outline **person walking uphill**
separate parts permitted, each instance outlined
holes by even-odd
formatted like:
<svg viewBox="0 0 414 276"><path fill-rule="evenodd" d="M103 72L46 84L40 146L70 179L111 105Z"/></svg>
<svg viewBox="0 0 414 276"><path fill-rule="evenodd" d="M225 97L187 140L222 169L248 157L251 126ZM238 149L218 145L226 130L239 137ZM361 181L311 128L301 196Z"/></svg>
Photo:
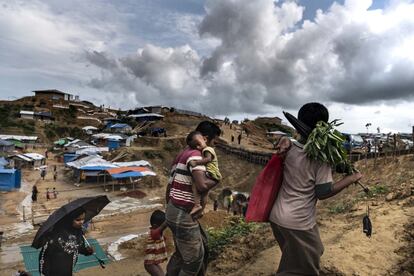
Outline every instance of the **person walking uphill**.
<svg viewBox="0 0 414 276"><path fill-rule="evenodd" d="M194 205L194 199L192 186L194 185L200 193L205 193L216 186L218 182L206 176L206 167L201 165L193 167L188 166L189 162L193 160L201 160L202 156L200 151L186 147L176 158L172 166L170 179L167 187L166 196L167 207L166 210L166 219L168 227L172 230L175 247L175 252L171 257L167 266L167 276L177 276L204 275L206 267L204 266L205 256L205 250L203 242L203 231L197 220L203 212L203 209L191 216L190 213ZM220 136L220 130L218 126L211 122L207 121L203 121L196 128L207 140L209 144L214 145L214 140Z"/></svg>
<svg viewBox="0 0 414 276"><path fill-rule="evenodd" d="M358 173L347 176L333 184L331 167L327 164L308 159L304 149L307 138L306 134L301 133L300 123L304 124L313 130L319 121L327 122L329 118L328 110L320 103L308 103L300 108L296 122L291 122L301 135L299 142L291 141L287 138L281 139L278 146L285 157L282 184L270 214L269 218L272 230L282 252L282 255L276 275L319 275L320 261L324 249L316 222L316 202L333 196L360 179L362 175Z"/></svg>

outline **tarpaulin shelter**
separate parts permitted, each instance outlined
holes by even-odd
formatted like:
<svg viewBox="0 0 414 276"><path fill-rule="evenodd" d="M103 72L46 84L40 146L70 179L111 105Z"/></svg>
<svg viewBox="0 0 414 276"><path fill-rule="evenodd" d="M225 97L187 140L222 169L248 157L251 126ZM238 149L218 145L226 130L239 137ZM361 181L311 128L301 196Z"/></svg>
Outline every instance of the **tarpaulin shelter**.
<svg viewBox="0 0 414 276"><path fill-rule="evenodd" d="M107 145L110 151L115 150L119 148L120 148L120 141L118 140L112 139L108 139L107 141Z"/></svg>
<svg viewBox="0 0 414 276"><path fill-rule="evenodd" d="M106 170L111 176L111 177L115 179L132 178L147 176L156 176L156 173L149 169L150 168L143 167L139 167L135 166L137 167L124 167L108 169Z"/></svg>
<svg viewBox="0 0 414 276"><path fill-rule="evenodd" d="M26 167L39 167L45 164L45 158L43 155L36 153L26 153L24 154L18 154L11 157L14 161L15 165L15 167L19 168Z"/></svg>
<svg viewBox="0 0 414 276"><path fill-rule="evenodd" d="M0 168L3 168L9 164L9 163L4 157L0 157Z"/></svg>
<svg viewBox="0 0 414 276"><path fill-rule="evenodd" d="M135 118L136 121L141 121L139 122L146 121L155 121L160 120L164 118L164 116L156 113L147 113L143 114L132 114L127 117Z"/></svg>
<svg viewBox="0 0 414 276"><path fill-rule="evenodd" d="M124 133L132 131L132 127L130 125L123 123L117 123L112 125L108 128L113 132L119 132Z"/></svg>
<svg viewBox="0 0 414 276"><path fill-rule="evenodd" d="M0 139L0 153L3 152L11 152L15 150L15 146L13 142L8 141Z"/></svg>
<svg viewBox="0 0 414 276"><path fill-rule="evenodd" d="M20 249L22 255L26 270L28 272L33 276L40 276L39 270L39 257L40 249L36 249L30 246L26 245L27 246L21 246ZM74 268L74 272L78 272L80 270L91 267L99 266L99 262L98 262L97 258L92 255L86 256L80 254ZM88 239L89 244L94 248L96 255L99 259L103 260L105 264L111 262L100 245L95 239Z"/></svg>
<svg viewBox="0 0 414 276"><path fill-rule="evenodd" d="M63 160L66 165L68 162L72 162L73 161L80 156L79 154L69 153L65 153L63 156Z"/></svg>
<svg viewBox="0 0 414 276"><path fill-rule="evenodd" d="M100 147L92 146L94 147L81 148L83 149L76 150L76 154L81 155L85 154L89 155L93 155L104 152L108 152L109 150L109 148L107 147Z"/></svg>
<svg viewBox="0 0 414 276"><path fill-rule="evenodd" d="M11 191L15 189L19 189L21 186L21 172L20 170L12 169L8 169L0 168L0 191Z"/></svg>

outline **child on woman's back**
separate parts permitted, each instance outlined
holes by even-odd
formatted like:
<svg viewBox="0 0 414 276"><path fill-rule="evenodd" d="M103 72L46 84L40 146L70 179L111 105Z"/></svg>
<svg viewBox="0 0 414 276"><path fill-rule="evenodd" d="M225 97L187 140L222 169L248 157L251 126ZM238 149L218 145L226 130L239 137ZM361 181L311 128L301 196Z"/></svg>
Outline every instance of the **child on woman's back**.
<svg viewBox="0 0 414 276"><path fill-rule="evenodd" d="M202 153L203 158L200 160L194 160L190 161L188 165L191 167L202 165L206 166L206 176L218 182L222 179L222 177L218 167L218 163L217 156L213 147L214 145L214 140L207 144L206 140L199 131L193 131L188 135L186 140L187 144L190 148L200 150ZM207 194L200 194L197 190L195 186L193 186L194 202L196 203L190 213L190 214L194 214L203 209L203 206L205 206L207 199Z"/></svg>
<svg viewBox="0 0 414 276"><path fill-rule="evenodd" d="M160 265L167 260L167 254L166 249L165 240L163 236L163 232L167 226L165 219L165 214L162 210L157 210L152 213L150 220L151 225L149 235L146 244L145 257L144 262L144 266L147 272L152 276L161 276L165 275Z"/></svg>

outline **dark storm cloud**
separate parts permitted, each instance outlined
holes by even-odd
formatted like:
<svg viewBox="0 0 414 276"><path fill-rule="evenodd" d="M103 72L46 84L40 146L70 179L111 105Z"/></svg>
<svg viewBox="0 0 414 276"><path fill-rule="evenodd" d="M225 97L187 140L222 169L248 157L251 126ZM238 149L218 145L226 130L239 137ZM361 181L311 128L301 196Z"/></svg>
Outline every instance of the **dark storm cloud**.
<svg viewBox="0 0 414 276"><path fill-rule="evenodd" d="M373 2L366 0L347 0L343 5L335 3L326 11L319 10L313 20L302 20L304 8L294 1L278 2L267 0L238 0L226 1L210 0L205 3L206 14L199 26L200 39L216 39L216 45L207 56L201 58L197 51L190 46L167 48L149 45L139 49L135 55L113 58L106 54L97 52L86 55L89 61L103 70L100 77L92 80L89 85L110 90L120 90L124 88L135 94L138 102L152 102L156 96L162 103L201 110L208 114L250 113L255 114L268 112L276 107L295 108L308 101L316 101L358 104L409 98L413 96L414 74L414 59L410 50L414 45L414 18L410 15L414 10L414 5L405 3L390 7L386 10L368 10Z"/></svg>

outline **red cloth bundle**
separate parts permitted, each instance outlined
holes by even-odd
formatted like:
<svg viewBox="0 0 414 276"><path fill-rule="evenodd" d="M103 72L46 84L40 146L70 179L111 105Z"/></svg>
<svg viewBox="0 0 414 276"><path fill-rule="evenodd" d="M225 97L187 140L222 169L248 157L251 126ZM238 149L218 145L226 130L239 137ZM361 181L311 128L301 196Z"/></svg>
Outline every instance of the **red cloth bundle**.
<svg viewBox="0 0 414 276"><path fill-rule="evenodd" d="M257 178L252 190L246 215L246 222L267 222L272 208L275 201L283 179L283 166L284 158L278 155L273 155L271 159L264 168L261 172Z"/></svg>

